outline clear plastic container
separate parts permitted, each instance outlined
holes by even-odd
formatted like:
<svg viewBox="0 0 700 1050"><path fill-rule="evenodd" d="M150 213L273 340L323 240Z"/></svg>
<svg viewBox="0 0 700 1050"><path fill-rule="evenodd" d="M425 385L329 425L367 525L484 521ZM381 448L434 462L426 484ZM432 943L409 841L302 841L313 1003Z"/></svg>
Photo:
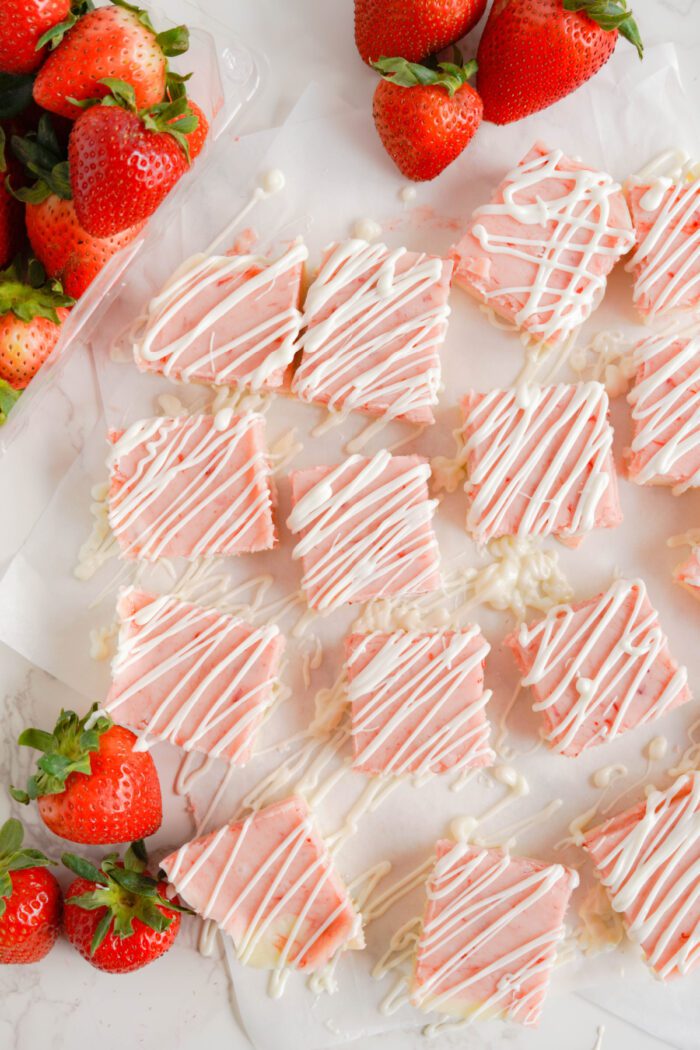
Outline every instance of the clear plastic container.
<svg viewBox="0 0 700 1050"><path fill-rule="evenodd" d="M175 70L193 73L187 91L206 113L211 127L209 142L202 155L171 193L184 191L191 180L196 179L212 142L239 121L260 86L263 61L227 27L210 16L189 0L168 0L167 15L156 5L147 5L155 25L159 30L185 22L190 27L190 46L186 54L170 62ZM111 259L73 309L63 326L62 335L54 351L12 409L7 421L0 429L0 455L4 454L21 432L30 425L42 401L55 385L70 356L86 346L86 329L91 318L120 292L121 279L129 265L139 253L155 222L153 217L140 237Z"/></svg>

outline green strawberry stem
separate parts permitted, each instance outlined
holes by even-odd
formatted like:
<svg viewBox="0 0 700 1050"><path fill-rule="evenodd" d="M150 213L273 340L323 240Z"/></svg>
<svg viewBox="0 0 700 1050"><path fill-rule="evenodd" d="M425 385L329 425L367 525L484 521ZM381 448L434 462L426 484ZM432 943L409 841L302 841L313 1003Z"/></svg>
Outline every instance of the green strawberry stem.
<svg viewBox="0 0 700 1050"><path fill-rule="evenodd" d="M137 919L156 932L162 932L170 926L173 917L165 914L162 909L191 914L191 909L169 900L160 894L157 880L144 873L147 857L143 840L131 843L121 863L117 854L110 854L104 858L99 868L83 858L71 853L63 853L62 863L79 877L94 884L95 888L88 892L68 898L66 903L88 910L107 909L97 926L91 944L91 955L95 953L110 931L118 938L125 939L134 933L133 920Z"/></svg>
<svg viewBox="0 0 700 1050"><path fill-rule="evenodd" d="M477 71L477 63L473 60L465 64L461 61L461 55L456 51L457 62L439 62L436 69L397 57L382 57L372 64L373 68L379 72L384 79L403 87L410 87L435 85L445 88L451 98Z"/></svg>
<svg viewBox="0 0 700 1050"><path fill-rule="evenodd" d="M71 199L72 195L69 176L69 165L64 153L60 148L49 114L42 114L36 132L31 132L25 137L13 136L11 142L13 151L27 172L35 177L34 185L13 190L9 187L15 198L28 203L40 203L53 193L62 199Z"/></svg>
<svg viewBox="0 0 700 1050"><path fill-rule="evenodd" d="M57 312L58 307L71 307L76 302L73 298L64 294L61 283L54 279L47 281L43 266L35 259L29 259L23 268L19 260L0 272L0 316L11 312L20 320L27 323L38 317L44 318L56 324L61 323Z"/></svg>
<svg viewBox="0 0 700 1050"><path fill-rule="evenodd" d="M94 5L91 0L72 0L70 13L64 20L53 26L42 35L37 42L35 50L39 50L49 44L51 49L55 49L63 39L65 35L79 20L85 14L89 11L94 10Z"/></svg>
<svg viewBox="0 0 700 1050"><path fill-rule="evenodd" d="M10 411L20 396L21 392L12 387L8 382L0 378L0 426L6 422Z"/></svg>
<svg viewBox="0 0 700 1050"><path fill-rule="evenodd" d="M24 833L23 828L19 820L11 818L0 827L0 917L6 911L6 899L12 894L12 881L9 872L41 866L48 866L57 862L47 858L40 850L22 847Z"/></svg>
<svg viewBox="0 0 700 1050"><path fill-rule="evenodd" d="M631 11L627 8L626 0L563 0L563 9L574 12L582 11L602 28L607 31L616 30L636 48L640 59L643 59L643 44L638 27Z"/></svg>
<svg viewBox="0 0 700 1050"><path fill-rule="evenodd" d="M75 712L62 710L52 733L33 728L25 730L18 739L19 744L43 752L37 763L38 771L29 778L26 792L11 787L10 792L15 800L23 804L42 796L62 793L65 789L66 780L71 773L78 772L88 775L92 772L90 755L98 750L101 736L113 725L108 715L98 714L98 704L93 704L88 714L80 718Z"/></svg>

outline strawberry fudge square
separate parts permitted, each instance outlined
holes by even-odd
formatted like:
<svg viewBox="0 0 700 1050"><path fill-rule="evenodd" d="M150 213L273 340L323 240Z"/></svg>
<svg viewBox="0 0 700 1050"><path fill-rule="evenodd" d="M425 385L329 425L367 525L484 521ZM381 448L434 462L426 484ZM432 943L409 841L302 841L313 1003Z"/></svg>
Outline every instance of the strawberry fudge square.
<svg viewBox="0 0 700 1050"><path fill-rule="evenodd" d="M613 909L622 915L629 937L638 944L646 963L657 977L664 981L686 975L700 963L700 772L681 775L666 791L651 790L645 801L586 833L583 846L592 858L598 876L607 891Z"/></svg>
<svg viewBox="0 0 700 1050"><path fill-rule="evenodd" d="M286 370L293 358L301 321L299 306L304 265L308 252L303 244L295 243L277 258L268 259L249 254L201 255L192 257L175 272L160 293L149 302L144 323L133 343L134 360L141 371L157 372L176 380L201 382L217 385L236 385L252 389L274 389L282 386Z"/></svg>
<svg viewBox="0 0 700 1050"><path fill-rule="evenodd" d="M554 536L574 542L594 528L611 528L622 522L612 450L613 434L608 418L609 404L604 387L597 382L529 388L523 405L515 389L491 391L485 395L471 391L462 401L464 460L467 472L465 488L469 503L466 528L480 545L500 536Z"/></svg>
<svg viewBox="0 0 700 1050"><path fill-rule="evenodd" d="M661 177L647 181L631 178L625 188L636 234L636 248L627 266L634 276L633 298L635 306L645 320L664 319L690 314L697 316L700 311L700 181L675 181Z"/></svg>
<svg viewBox="0 0 700 1050"><path fill-rule="evenodd" d="M287 967L311 973L326 964L339 950L364 947L360 916L356 911L346 888L333 866L326 847L315 828L308 806L300 797L292 797L256 811L209 834L189 842L161 862L161 866L183 900L205 919L211 919L232 938L239 960L250 966L275 970L282 980Z"/></svg>
<svg viewBox="0 0 700 1050"><path fill-rule="evenodd" d="M634 359L637 371L634 385L627 396L632 408L634 434L631 447L627 454L629 478L637 484L659 484L673 486L674 495L700 485L700 334L688 334L681 337L665 334L650 337L635 348Z"/></svg>
<svg viewBox="0 0 700 1050"><path fill-rule="evenodd" d="M160 596L130 587L120 594L117 605L119 625L118 649L112 665L112 685L103 708L119 722L144 733L144 738L168 741L188 751L196 750L241 766L250 758L256 733L271 702L285 640L275 625L255 627L235 617L167 595Z"/></svg>
<svg viewBox="0 0 700 1050"><path fill-rule="evenodd" d="M346 603L366 602L374 598L427 593L441 588L438 547L431 523L436 502L428 498L429 464L419 456L392 456L383 449L370 459L355 454L336 466L322 466L293 472L290 476L293 508L288 523L290 530L301 537L293 550L293 558L302 559L303 572L302 586L310 608L326 611Z"/></svg>
<svg viewBox="0 0 700 1050"><path fill-rule="evenodd" d="M538 142L497 188L489 204L476 209L462 239L451 250L455 263L454 282L481 300L496 314L524 332L532 341L556 344L568 338L590 315L605 294L607 275L621 256L629 251L634 242L631 219L621 188L607 175L564 155L560 149L549 150Z"/></svg>
<svg viewBox="0 0 700 1050"><path fill-rule="evenodd" d="M484 711L492 693L484 688L484 664L490 647L476 625L459 630L374 632L350 634L345 643L345 666L351 713L351 732L354 750L353 768L372 774L399 775L406 773L440 773L456 768L491 765L495 756L488 744L490 728Z"/></svg>
<svg viewBox="0 0 700 1050"><path fill-rule="evenodd" d="M139 421L125 431L111 431L110 481L107 518L125 558L153 561L160 557L180 557L194 559L201 556L228 555L271 549L275 544L269 464L264 439L264 419L258 414L248 413L220 422L219 416L197 415L173 418L159 417Z"/></svg>
<svg viewBox="0 0 700 1050"><path fill-rule="evenodd" d="M431 424L440 382L439 349L445 338L449 308L447 303L452 263L439 258L399 248L393 251L381 244L370 244L362 240L351 240L328 247L320 270L308 291L304 307L301 359L291 389L302 400L327 405L331 411L358 410L372 415L403 419L419 424Z"/></svg>
<svg viewBox="0 0 700 1050"><path fill-rule="evenodd" d="M437 844L437 861L426 887L427 901L416 951L410 999L417 1007L471 1020L499 1017L526 1025L537 1025L555 960L557 945L564 937L564 918L570 896L579 881L577 873L558 864L547 864L523 857L514 857L499 849L480 848L471 844L441 839Z"/></svg>
<svg viewBox="0 0 700 1050"><path fill-rule="evenodd" d="M700 543L694 545L688 558L676 567L674 571L674 577L678 583L686 589L696 599L700 600Z"/></svg>
<svg viewBox="0 0 700 1050"><path fill-rule="evenodd" d="M626 731L647 723L691 699L686 672L670 654L666 639L642 581L617 580L605 593L575 605L559 605L534 624L522 626L503 643L511 648L523 677L522 684L531 688L534 700L533 710L543 712L545 741L556 751L573 757Z"/></svg>

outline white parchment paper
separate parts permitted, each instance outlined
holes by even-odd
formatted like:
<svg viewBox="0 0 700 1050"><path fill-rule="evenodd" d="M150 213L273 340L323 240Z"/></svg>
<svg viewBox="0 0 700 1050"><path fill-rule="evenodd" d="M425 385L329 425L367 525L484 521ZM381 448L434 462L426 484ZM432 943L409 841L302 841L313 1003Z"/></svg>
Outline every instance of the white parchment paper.
<svg viewBox="0 0 700 1050"><path fill-rule="evenodd" d="M652 49L642 65L631 52L619 54L589 86L545 113L504 129L484 124L471 148L433 184L417 186L415 199L404 203L398 195L406 184L385 157L366 112L349 112L312 92L281 132L219 143L208 159L201 180L176 193L158 218L157 236L135 263L122 296L103 317L92 344L106 413L26 543L13 559L0 587L0 639L89 698L101 698L109 683L108 665L90 658L89 631L110 624L117 585L127 578L117 561L108 562L90 581L77 580L73 572L80 546L90 528L90 489L105 478L105 426L123 425L154 411L156 396L168 390L187 404L202 404L203 393L139 375L131 364L112 361L110 351L169 273L187 255L204 247L245 203L262 172L277 167L286 175L285 191L259 203L244 222L256 227L263 245L274 245L302 233L314 265L328 241L349 235L358 219L370 218L381 225L386 243L444 253L457 237L471 211L538 138L625 177L666 147L696 149L698 141L670 46ZM311 1050L393 1027L417 1028L424 1020L408 1007L386 1018L376 1009L389 988L368 974L398 924L423 906L420 889L367 930L367 951L342 958L337 973L339 992L313 997L302 980L291 979L284 998L272 1003L265 994L266 975L236 966L233 977L243 1022L259 1050L280 1046L281 1033L289 1050ZM601 591L616 572L644 578L678 658L689 666L691 685L700 681L696 604L671 582L671 570L680 553L666 549L666 538L700 523L700 500L696 492L675 499L664 490L641 490L621 480L624 526L588 537L577 553L561 549L559 558L579 598ZM504 811L502 825L531 815L556 798L563 804L548 822L531 827L517 843L520 851L580 864L580 853L554 851L572 818L598 799L588 779L600 767L620 761L630 769L622 787L645 774L644 747L657 733L669 738L670 754L650 773L660 783L684 746L697 703L678 710L653 727L620 738L573 761L537 748L538 724L523 693L510 723L515 766L527 779L531 791ZM402 784L344 845L337 863L349 879L376 861L390 858L397 878L424 860L456 815L478 815L504 795L504 789L482 774L459 793L437 779L419 788ZM657 986L630 951L575 961L555 973L552 994L574 989L633 1022L645 1002L644 1026L684 1050L692 1050L700 1021L696 977L667 990ZM491 326L475 303L455 289L443 361L445 385L435 426L409 446L429 456L452 454L457 400L466 389L509 385L517 375L524 355L517 337ZM334 682L340 666L340 646L354 613L342 609L314 625L285 672L292 694L264 726L259 755L246 770L236 771L212 816L214 825L233 815L247 791L285 757L271 747L309 723L315 691ZM277 398L267 414L270 443L296 427L303 446L293 467L338 461L348 440L366 425L355 417L317 439L309 434L321 415L316 409ZM236 559L221 568L232 585L262 572L273 575L272 598L297 589L300 569L289 557L292 541L283 523L290 507L284 474L279 479L280 547L273 553ZM481 606L473 612L493 647L487 666L493 720L504 711L517 680L512 662L499 646L513 619ZM484 561L463 532L464 496L460 490L442 500L436 523L445 573L462 557L477 567ZM587 325L581 342L603 329L620 329L632 339L642 333L632 312L629 277L618 267L604 303ZM318 815L324 832L332 832L366 781L360 774L347 774L324 799ZM165 849L189 834L185 800L169 794L166 823L157 840ZM200 815L223 773L218 766L191 792L194 811ZM318 637L324 659L307 686L301 673L301 655ZM628 409L622 399L613 408L618 460L629 436ZM155 750L164 785L170 784L179 756L164 745ZM373 440L369 451L411 434L403 424L395 424ZM509 1046L531 1046L529 1033L512 1032ZM171 579L162 569L153 584L168 587ZM487 833L498 836L498 819Z"/></svg>

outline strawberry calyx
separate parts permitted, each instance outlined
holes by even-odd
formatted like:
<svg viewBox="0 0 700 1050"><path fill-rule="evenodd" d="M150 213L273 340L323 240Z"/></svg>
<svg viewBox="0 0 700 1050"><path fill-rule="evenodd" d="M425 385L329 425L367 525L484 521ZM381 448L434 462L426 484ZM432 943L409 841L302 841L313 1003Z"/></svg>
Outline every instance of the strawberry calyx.
<svg viewBox="0 0 700 1050"><path fill-rule="evenodd" d="M632 13L627 7L626 0L563 0L563 6L565 10L575 12L582 11L602 28L607 31L616 30L636 48L639 58L643 58L643 44L639 30Z"/></svg>
<svg viewBox="0 0 700 1050"><path fill-rule="evenodd" d="M14 799L23 804L43 796L62 793L65 789L67 778L73 773L91 774L91 754L99 749L101 736L113 725L110 717L100 712L96 702L82 719L75 712L62 709L52 733L33 728L23 731L18 738L18 745L27 746L43 753L37 762L38 771L29 778L26 791L10 787L10 793Z"/></svg>
<svg viewBox="0 0 700 1050"><path fill-rule="evenodd" d="M460 52L454 48L454 62L439 62L430 66L412 62L400 57L380 57L377 61L372 63L372 67L382 75L383 79L406 88L434 85L443 87L451 98L476 72L478 67L475 59L464 64Z"/></svg>
<svg viewBox="0 0 700 1050"><path fill-rule="evenodd" d="M67 898L66 903L87 910L106 909L94 932L90 948L91 956L95 953L109 933L120 939L126 939L134 934L133 920L137 919L155 932L163 932L171 925L173 918L161 909L191 914L191 910L161 895L158 882L146 872L147 856L143 840L130 844L121 862L117 853L107 855L98 867L75 854L64 853L61 858L64 865L80 878L94 884L95 888L88 892Z"/></svg>
<svg viewBox="0 0 700 1050"><path fill-rule="evenodd" d="M21 321L28 323L39 316L60 325L60 319L57 313L58 307L72 307L75 302L73 298L64 294L60 281L55 279L47 280L44 268L35 258L31 258L23 264L21 260L16 260L7 268L0 271L0 317L12 312Z"/></svg>
<svg viewBox="0 0 700 1050"><path fill-rule="evenodd" d="M4 425L12 408L19 398L22 391L14 388L5 379L0 379L0 426Z"/></svg>
<svg viewBox="0 0 700 1050"><path fill-rule="evenodd" d="M19 115L29 106L33 99L34 74L15 74L0 72L0 120L10 119Z"/></svg>
<svg viewBox="0 0 700 1050"><path fill-rule="evenodd" d="M168 134L174 138L184 153L189 164L190 158L189 144L186 136L195 130L199 123L199 117L190 109L185 91L178 92L174 99L168 99L142 110L137 109L134 90L131 84L118 78L106 77L98 81L109 89L109 94L101 98L81 100L69 98L70 102L82 108L90 108L97 105L119 107L138 116L144 127L149 131ZM179 77L176 82L183 85L188 77Z"/></svg>
<svg viewBox="0 0 700 1050"><path fill-rule="evenodd" d="M148 12L124 0L112 0L113 4L131 12L136 15L141 24L154 33L157 42L161 50L166 57L174 57L185 53L189 47L189 31L187 25L179 25L157 34L150 19Z"/></svg>
<svg viewBox="0 0 700 1050"><path fill-rule="evenodd" d="M60 148L49 114L43 114L39 120L36 132L31 132L23 137L14 135L11 140L12 150L27 172L35 178L33 185L14 189L5 183L16 198L26 203L39 204L52 194L64 200L72 199L72 193L69 176L69 166L64 151Z"/></svg>
<svg viewBox="0 0 700 1050"><path fill-rule="evenodd" d="M47 857L39 850L22 846L24 835L23 827L19 820L12 818L6 821L0 828L0 917L4 914L6 907L6 899L11 896L13 889L10 872L37 867L44 867L57 863Z"/></svg>
<svg viewBox="0 0 700 1050"><path fill-rule="evenodd" d="M38 40L35 49L37 51L41 50L44 46L49 45L51 49L55 49L63 39L66 34L79 20L85 14L89 11L94 10L94 5L91 0L73 0L70 11L67 17L47 30Z"/></svg>

